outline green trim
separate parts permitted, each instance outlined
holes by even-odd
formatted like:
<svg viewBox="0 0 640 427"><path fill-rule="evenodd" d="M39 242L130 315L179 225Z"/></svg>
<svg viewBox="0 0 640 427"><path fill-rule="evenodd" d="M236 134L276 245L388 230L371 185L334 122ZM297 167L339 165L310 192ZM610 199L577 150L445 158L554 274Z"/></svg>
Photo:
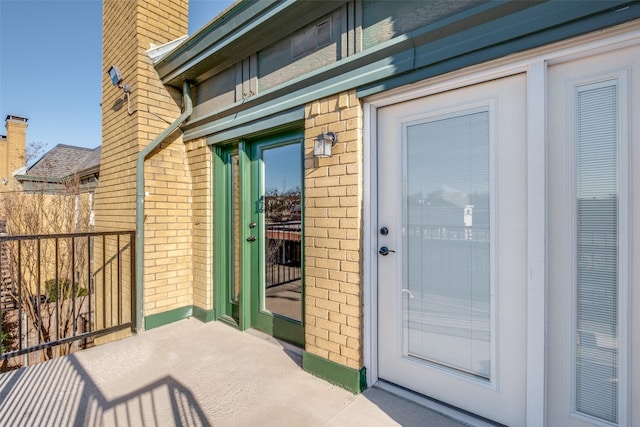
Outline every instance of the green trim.
<svg viewBox="0 0 640 427"><path fill-rule="evenodd" d="M184 41L172 52L155 65L164 85L178 85L188 75L201 82L212 75L206 72L213 69L214 74L217 70L222 70L278 41L283 35L282 31L273 30L284 28L292 31L318 19L338 8L349 0L316 1L304 2L296 0L252 0L236 2L225 14ZM239 7L243 10L236 11ZM194 68L199 70L195 73Z"/></svg>
<svg viewBox="0 0 640 427"><path fill-rule="evenodd" d="M185 140L194 139L203 136L207 136L207 144L212 145L217 143L249 138L252 138L266 131L280 133L305 127L303 122L305 115L304 110L304 106L300 106L293 109L264 118L220 132L216 133L212 135L207 129L203 130L185 131L183 135Z"/></svg>
<svg viewBox="0 0 640 427"><path fill-rule="evenodd" d="M287 318L267 311L263 311L261 305L265 299L264 272L265 262L264 258L266 241L265 232L265 212L256 205L257 201L262 200L265 194L264 181L265 176L263 156L264 150L285 146L296 145L300 152L300 172L302 180L304 176L304 132L300 130L294 131L267 136L252 141L249 147L251 166L250 211L249 221L255 222L258 226L251 232L257 236L257 241L250 245L251 255L251 314L251 326L273 336L300 346L304 346L304 328L302 322ZM304 289L304 277L301 275L302 289ZM301 241L302 246L305 241Z"/></svg>
<svg viewBox="0 0 640 427"><path fill-rule="evenodd" d="M308 372L331 383L339 386L355 394L360 393L367 388L366 379L366 368L364 367L358 370L337 363L305 351L303 353L303 369Z"/></svg>
<svg viewBox="0 0 640 427"><path fill-rule="evenodd" d="M225 147L214 147L214 197L215 203L214 216L215 228L214 232L215 258L216 263L215 270L215 315L217 320L227 316L239 327L240 306L230 301L230 286L233 280L233 261L232 253L233 237L232 232L233 228L231 212L232 196L230 190L233 180L231 164L231 156L237 153L239 157L238 146L229 146Z"/></svg>
<svg viewBox="0 0 640 427"><path fill-rule="evenodd" d="M251 178L251 161L249 152L250 148L245 141L241 141L238 146L239 166L239 182L240 192L239 196L240 204L240 242L241 246L240 251L240 270L241 278L239 302L239 322L240 330L246 330L251 327L251 309L250 305L251 295L252 264L251 260L252 246L247 241L252 232L248 225L251 221L251 202L250 198Z"/></svg>
<svg viewBox="0 0 640 427"><path fill-rule="evenodd" d="M207 323L216 320L216 309L207 310L194 305L192 312L192 316L205 323Z"/></svg>
<svg viewBox="0 0 640 427"><path fill-rule="evenodd" d="M251 126L265 117L282 113L316 100L355 88L360 98L396 87L532 48L540 46L636 19L640 17L640 4L619 0L608 2L566 2L554 0L533 5L523 2L508 2L494 1L400 36L291 80L283 84L221 109L201 115L197 112L184 127L185 140L230 131L241 125ZM475 25L442 38L438 34L467 20L479 20L485 17L484 24Z"/></svg>
<svg viewBox="0 0 640 427"><path fill-rule="evenodd" d="M416 40L414 69L406 73L400 73L375 83L364 84L357 88L357 97L362 98L405 85L485 62L501 58L513 53L525 51L631 21L640 18L640 4L628 4L625 10L625 1L618 1L604 6L612 9L603 11L603 2L565 2L551 1L505 17L500 21L504 27L497 27L495 21L422 45ZM574 21L565 23L565 16L572 16ZM413 39L420 39L421 35L416 35ZM521 37L524 28L528 31ZM613 9L621 6L620 10Z"/></svg>
<svg viewBox="0 0 640 427"><path fill-rule="evenodd" d="M144 317L145 330L149 330L155 328L169 324L174 322L192 317L193 313L193 306L190 305L176 309L171 310L166 312L155 314Z"/></svg>
<svg viewBox="0 0 640 427"><path fill-rule="evenodd" d="M215 261L214 286L216 320L223 316L228 314L226 308L226 285L228 280L227 237L225 234L227 229L227 203L226 198L227 194L226 189L227 184L226 174L227 152L219 147L214 147L213 152L213 173L214 177L213 188L214 193L213 197L214 203L214 207L212 215L214 216L214 228L212 236L214 241L215 249L214 257Z"/></svg>

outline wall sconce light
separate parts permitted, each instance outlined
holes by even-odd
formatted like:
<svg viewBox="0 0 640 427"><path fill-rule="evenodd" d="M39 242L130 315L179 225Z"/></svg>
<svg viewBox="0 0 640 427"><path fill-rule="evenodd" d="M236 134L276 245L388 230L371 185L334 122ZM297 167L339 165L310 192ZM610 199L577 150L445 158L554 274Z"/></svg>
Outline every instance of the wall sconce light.
<svg viewBox="0 0 640 427"><path fill-rule="evenodd" d="M314 156L320 158L324 158L331 157L332 153L332 147L336 144L337 140L337 134L330 132L325 133L321 133L314 141Z"/></svg>
<svg viewBox="0 0 640 427"><path fill-rule="evenodd" d="M122 83L123 79L120 70L115 66L111 66L108 71L108 74L111 80L113 85L119 88L123 89L127 102L127 111L129 115L133 114L130 107L130 101L131 85ZM115 111L117 111L121 108L124 101L120 99L117 99L114 104L115 105L111 108Z"/></svg>
<svg viewBox="0 0 640 427"><path fill-rule="evenodd" d="M108 69L108 73L111 79L113 85L118 86L119 86L122 81L122 76L119 69L115 66L111 66L109 70Z"/></svg>
<svg viewBox="0 0 640 427"><path fill-rule="evenodd" d="M113 85L118 87L124 90L125 94L129 94L131 91L131 85L122 83L123 79L120 70L115 66L111 66L108 71L108 73Z"/></svg>

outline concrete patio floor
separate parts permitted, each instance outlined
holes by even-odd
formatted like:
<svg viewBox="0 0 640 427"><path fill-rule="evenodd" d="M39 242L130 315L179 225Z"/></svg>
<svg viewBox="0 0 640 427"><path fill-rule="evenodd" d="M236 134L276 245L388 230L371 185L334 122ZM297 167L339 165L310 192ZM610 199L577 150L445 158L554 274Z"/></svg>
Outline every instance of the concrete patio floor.
<svg viewBox="0 0 640 427"><path fill-rule="evenodd" d="M190 318L125 339L79 352L72 355L0 375L0 426L368 426L420 426L451 427L464 425L446 416L377 388L370 388L361 394L356 395L311 375L300 368L301 351L256 332L240 332L219 322L203 323Z"/></svg>

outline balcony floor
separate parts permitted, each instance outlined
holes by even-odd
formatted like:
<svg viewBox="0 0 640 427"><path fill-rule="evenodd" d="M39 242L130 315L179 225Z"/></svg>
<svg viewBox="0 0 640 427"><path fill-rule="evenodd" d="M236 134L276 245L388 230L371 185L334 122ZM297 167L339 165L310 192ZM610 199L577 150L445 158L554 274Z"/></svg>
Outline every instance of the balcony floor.
<svg viewBox="0 0 640 427"><path fill-rule="evenodd" d="M388 426L394 425L452 427L463 425L441 414L377 388L370 388L358 396L308 374L300 368L301 351L254 331L243 333L218 322L204 324L192 318L54 360L0 375L0 425L77 426Z"/></svg>

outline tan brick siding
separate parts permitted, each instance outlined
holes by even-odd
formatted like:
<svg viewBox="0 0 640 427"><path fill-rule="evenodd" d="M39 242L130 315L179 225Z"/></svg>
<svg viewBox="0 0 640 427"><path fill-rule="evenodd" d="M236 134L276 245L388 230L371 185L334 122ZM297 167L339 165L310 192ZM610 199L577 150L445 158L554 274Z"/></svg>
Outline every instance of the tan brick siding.
<svg viewBox="0 0 640 427"><path fill-rule="evenodd" d="M103 5L103 142L100 181L96 196L96 230L131 230L135 228L135 186L136 160L138 153L180 115L182 107L182 91L164 88L146 52L152 44L159 45L175 39L187 33L188 0L106 0ZM203 140L191 142L187 148L183 142L180 132L176 131L146 158L145 165L145 188L140 190L148 193L144 202L145 233L144 248L144 300L143 315L147 316L194 304L205 309L212 309L210 285L210 204L210 184L211 155ZM127 112L126 104L115 112L113 107L118 98L124 99L123 90L113 86L106 73L113 64L121 70L125 84L131 85L131 116Z"/></svg>
<svg viewBox="0 0 640 427"><path fill-rule="evenodd" d="M0 193L11 191L15 191L19 186L18 181L13 177L13 173L17 170L25 166L26 136L27 124L22 121L18 121L8 120L5 125L6 127L6 140L0 142L0 181L4 178L7 180L7 184L0 183Z"/></svg>
<svg viewBox="0 0 640 427"><path fill-rule="evenodd" d="M361 325L362 307L362 182L362 107L353 90L314 102L306 106L305 115L305 329L306 351L358 370L362 366L362 329ZM317 159L313 155L313 140L322 132L333 132L338 134L338 142L333 148L333 157Z"/></svg>
<svg viewBox="0 0 640 427"><path fill-rule="evenodd" d="M212 310L214 306L212 283L213 268L212 263L213 252L212 223L212 156L211 149L206 143L206 139L202 138L197 140L191 141L187 144L188 165L192 175L192 228L193 232L192 251L193 273L193 304L203 309Z"/></svg>

